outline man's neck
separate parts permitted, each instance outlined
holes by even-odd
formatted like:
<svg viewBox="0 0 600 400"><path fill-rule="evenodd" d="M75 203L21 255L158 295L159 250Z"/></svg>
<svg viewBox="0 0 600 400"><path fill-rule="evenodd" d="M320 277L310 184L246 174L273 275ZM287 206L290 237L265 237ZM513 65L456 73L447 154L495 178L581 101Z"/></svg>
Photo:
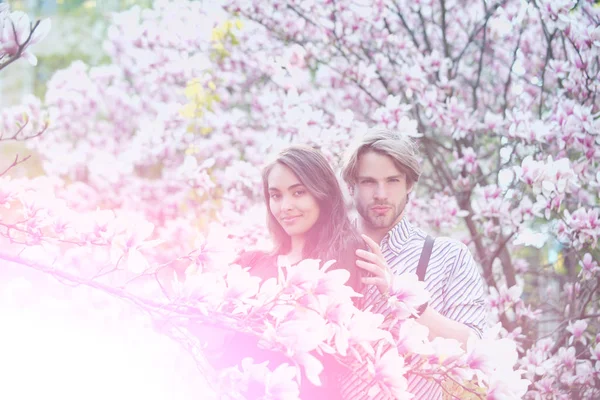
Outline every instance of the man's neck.
<svg viewBox="0 0 600 400"><path fill-rule="evenodd" d="M368 224L361 218L359 220L359 229L360 233L365 234L377 243L380 244L383 239L389 230L386 228L379 228L381 229L374 228Z"/></svg>
<svg viewBox="0 0 600 400"><path fill-rule="evenodd" d="M359 222L358 226L359 232L368 236L377 243L380 244L383 239L390 230L391 230L402 220L404 213L402 213L399 217L393 224L391 227L380 228L376 228L365 222L365 220L361 217L359 217Z"/></svg>

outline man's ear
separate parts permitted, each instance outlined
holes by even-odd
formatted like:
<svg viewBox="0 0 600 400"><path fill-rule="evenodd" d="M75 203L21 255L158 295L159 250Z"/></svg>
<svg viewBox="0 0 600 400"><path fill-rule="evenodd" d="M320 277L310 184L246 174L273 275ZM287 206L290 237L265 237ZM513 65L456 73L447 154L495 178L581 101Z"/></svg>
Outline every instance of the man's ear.
<svg viewBox="0 0 600 400"><path fill-rule="evenodd" d="M354 196L354 185L347 185L348 191L351 196Z"/></svg>
<svg viewBox="0 0 600 400"><path fill-rule="evenodd" d="M407 194L410 194L412 191L415 185L415 182L412 181L407 184Z"/></svg>

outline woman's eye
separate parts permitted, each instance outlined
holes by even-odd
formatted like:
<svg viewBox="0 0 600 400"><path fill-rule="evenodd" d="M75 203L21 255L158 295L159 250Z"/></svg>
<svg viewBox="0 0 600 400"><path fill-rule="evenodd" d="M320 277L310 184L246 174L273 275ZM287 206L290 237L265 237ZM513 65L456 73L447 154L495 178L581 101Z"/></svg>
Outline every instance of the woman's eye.
<svg viewBox="0 0 600 400"><path fill-rule="evenodd" d="M298 197L303 195L304 193L305 195L305 191L303 190L299 190L294 192L294 196Z"/></svg>
<svg viewBox="0 0 600 400"><path fill-rule="evenodd" d="M279 194L272 194L271 193L270 198L276 200L280 198L282 196Z"/></svg>
<svg viewBox="0 0 600 400"><path fill-rule="evenodd" d="M374 182L371 180L364 180L359 183L365 185L371 184Z"/></svg>

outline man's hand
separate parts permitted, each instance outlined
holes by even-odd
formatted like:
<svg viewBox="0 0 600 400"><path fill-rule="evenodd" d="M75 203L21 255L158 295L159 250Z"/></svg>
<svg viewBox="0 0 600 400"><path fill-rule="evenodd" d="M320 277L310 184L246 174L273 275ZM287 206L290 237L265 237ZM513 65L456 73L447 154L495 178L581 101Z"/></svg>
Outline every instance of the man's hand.
<svg viewBox="0 0 600 400"><path fill-rule="evenodd" d="M384 257L378 244L365 234L361 235L371 250L372 251L368 251L360 249L356 250L356 256L358 257L356 261L356 266L370 273L372 276L362 278L361 280L364 285L376 285L381 294L385 296L389 296L389 289L393 275Z"/></svg>

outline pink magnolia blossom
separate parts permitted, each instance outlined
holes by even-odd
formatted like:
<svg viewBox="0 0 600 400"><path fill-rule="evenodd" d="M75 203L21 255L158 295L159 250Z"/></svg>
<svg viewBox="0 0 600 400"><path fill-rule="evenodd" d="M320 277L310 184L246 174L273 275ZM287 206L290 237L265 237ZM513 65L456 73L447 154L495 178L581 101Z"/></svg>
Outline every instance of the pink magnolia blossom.
<svg viewBox="0 0 600 400"><path fill-rule="evenodd" d="M126 219L131 224L123 231L118 233L112 238L111 245L111 261L116 264L123 262L131 272L138 273L143 273L151 266L140 250L153 247L161 243L162 239L148 240L151 236L154 230L154 225L146 221L141 221L134 225L132 220Z"/></svg>
<svg viewBox="0 0 600 400"><path fill-rule="evenodd" d="M585 332L589 324L584 320L578 320L569 324L566 330L572 334L569 340L569 344L573 344L573 342L580 341L585 345L587 344L587 340L585 336Z"/></svg>
<svg viewBox="0 0 600 400"><path fill-rule="evenodd" d="M507 400L524 398L523 397L526 393L531 382L529 380L521 378L521 372L517 371L503 371L501 375L494 375L492 376L486 396L486 400Z"/></svg>
<svg viewBox="0 0 600 400"><path fill-rule="evenodd" d="M369 359L368 365L368 369L374 382L379 386L373 386L368 395L373 396L382 390L389 390L394 397L398 399L409 399L414 396L407 392L408 384L404 375L408 370L405 365L404 360L398 353L396 349L392 348L381 354L383 347L379 346L375 355L375 359L372 363Z"/></svg>
<svg viewBox="0 0 600 400"><path fill-rule="evenodd" d="M387 303L397 318L404 319L412 314L416 314L416 308L428 301L430 295L426 290L423 282L419 281L416 274L410 274L406 273L398 276L394 275L391 281L389 297Z"/></svg>
<svg viewBox="0 0 600 400"><path fill-rule="evenodd" d="M247 299L256 295L259 289L260 278L252 275L245 269L236 265L234 265L229 268L225 279L227 286L227 290L225 294L225 298L239 300Z"/></svg>
<svg viewBox="0 0 600 400"><path fill-rule="evenodd" d="M45 19L40 22L36 29L32 32L32 25L28 15L21 11L17 11L9 12L7 8L0 13L0 54L6 54L10 56L14 56L22 46L25 49L21 55L33 65L37 65L37 58L29 51L29 47L39 42L48 34L51 24L49 19Z"/></svg>
<svg viewBox="0 0 600 400"><path fill-rule="evenodd" d="M239 367L234 367L228 370L222 372L222 376L228 376L242 381L240 385L242 394L247 397L274 400L295 400L299 399L299 387L297 379L297 369L286 363L284 363L272 369L267 366L268 363L255 364L251 358L244 358Z"/></svg>
<svg viewBox="0 0 600 400"><path fill-rule="evenodd" d="M382 325L384 321L383 315L373 313L369 311L363 311L357 310L352 317L346 328L348 332L348 341L350 344L358 346L368 354L373 356L374 352L372 343L384 339L390 343L393 343L392 335L387 331L382 329Z"/></svg>
<svg viewBox="0 0 600 400"><path fill-rule="evenodd" d="M396 340L396 346L400 355L413 354L429 355L434 353L434 349L428 339L429 330L424 326L418 323L412 319L408 319L400 324L398 336Z"/></svg>

